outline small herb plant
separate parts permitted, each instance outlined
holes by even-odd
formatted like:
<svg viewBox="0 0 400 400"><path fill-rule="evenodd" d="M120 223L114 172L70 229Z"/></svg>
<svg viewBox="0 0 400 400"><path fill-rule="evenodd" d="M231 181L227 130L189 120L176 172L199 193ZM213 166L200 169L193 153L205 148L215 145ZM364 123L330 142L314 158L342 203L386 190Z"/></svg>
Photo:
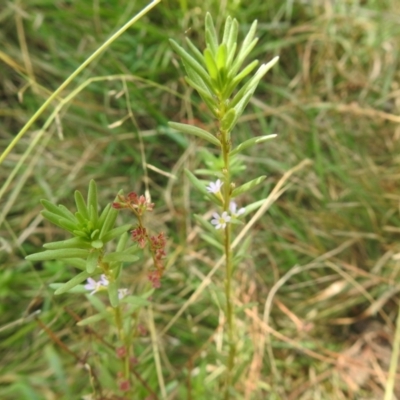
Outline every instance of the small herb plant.
<svg viewBox="0 0 400 400"><path fill-rule="evenodd" d="M220 158L216 158L210 153L206 154L208 169L201 170L202 174L210 177L211 182L206 183L198 178L190 171L186 170L186 174L191 182L213 205L216 210L210 222L197 215L196 219L212 235L209 241L218 249L222 249L225 259L225 310L227 326L227 350L224 398L229 399L233 393L234 371L237 348L237 338L235 332L235 310L232 293L233 271L238 259L231 246L234 234L234 226L242 223L241 218L256 208L258 203L239 209L236 201L238 197L262 183L266 177L261 176L238 185L235 176L240 174L242 170L238 157L244 150L270 139L276 135L253 137L241 143L236 143L232 132L262 78L278 60L277 56L269 62L261 65L247 82L241 86L243 79L250 75L259 64L256 59L242 69L244 61L259 40L255 36L257 21L253 23L238 51L237 41L239 26L237 20L227 17L221 42L219 40L211 15L207 13L205 23L205 31L206 49L202 52L187 38L187 51L173 40L170 40L172 47L181 58L187 75L185 78L187 83L196 90L215 119L217 128L214 134L192 125L170 122L170 126L178 131L204 139L218 149Z"/></svg>
<svg viewBox="0 0 400 400"><path fill-rule="evenodd" d="M72 212L63 205L56 205L46 200L42 200L44 218L73 235L70 239L45 244L45 251L27 256L27 260L34 261L59 260L82 271L66 282L51 284L57 296L64 293L86 293L88 298L98 313L80 321L77 325L88 326L106 319L111 332L115 331L118 338L114 349L116 358L121 359L120 370L117 375L119 390L128 394L132 392L135 384L133 370L136 359L134 355L134 337L144 331L139 322L137 309L150 304L148 300L155 288L159 288L164 269L163 260L165 256L166 237L163 232L152 235L144 225L142 219L144 214L153 210L154 205L143 196L132 192L125 196L120 192L112 204L108 204L102 211L100 209L96 184L92 179L90 183L86 202L79 190L75 192L76 213ZM154 265L147 273L149 283L142 293L134 295L129 288L124 287L121 275L124 264L136 262L141 259L139 253L147 248ZM130 210L136 217L136 223L114 227L118 213L122 209ZM110 307L94 297L94 293L107 292ZM117 241L115 245L111 245L113 241Z"/></svg>

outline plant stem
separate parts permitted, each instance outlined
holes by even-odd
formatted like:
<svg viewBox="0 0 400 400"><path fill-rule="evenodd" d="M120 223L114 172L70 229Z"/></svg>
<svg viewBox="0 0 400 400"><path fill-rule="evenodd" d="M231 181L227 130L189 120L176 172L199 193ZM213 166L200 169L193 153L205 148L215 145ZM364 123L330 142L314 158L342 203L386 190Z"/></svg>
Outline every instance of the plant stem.
<svg viewBox="0 0 400 400"><path fill-rule="evenodd" d="M224 232L224 246L226 270L225 277L226 316L227 322L229 352L228 356L227 365L224 400L229 400L230 396L230 388L232 384L232 374L234 365L236 350L236 346L234 334L235 327L234 326L234 304L232 298L232 271L233 267L232 262L231 235L231 224L227 223ZM224 163L224 196L224 202L223 207L224 211L228 212L231 199L231 181L229 160L230 144L228 137L228 132L221 131L220 134L221 138L222 152Z"/></svg>
<svg viewBox="0 0 400 400"><path fill-rule="evenodd" d="M123 368L124 378L130 380L129 361L129 344L126 337L124 333L122 315L121 307L119 304L114 310L116 324L118 332L118 336L121 343L122 343L125 348L124 356L123 357Z"/></svg>

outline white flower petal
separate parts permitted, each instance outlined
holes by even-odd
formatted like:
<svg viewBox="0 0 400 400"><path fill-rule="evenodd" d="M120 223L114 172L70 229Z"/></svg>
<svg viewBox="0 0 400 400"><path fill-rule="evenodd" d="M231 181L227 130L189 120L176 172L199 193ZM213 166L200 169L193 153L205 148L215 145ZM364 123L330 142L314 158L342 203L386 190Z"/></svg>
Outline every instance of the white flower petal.
<svg viewBox="0 0 400 400"><path fill-rule="evenodd" d="M208 186L206 188L208 192L213 193L215 194L219 192L223 184L223 182L219 179L215 182L210 182Z"/></svg>
<svg viewBox="0 0 400 400"><path fill-rule="evenodd" d="M245 208L241 208L238 210L237 211L237 206L236 202L232 201L231 200L229 207L229 209L233 217L236 217L244 213L245 212Z"/></svg>
<svg viewBox="0 0 400 400"><path fill-rule="evenodd" d="M98 285L98 284L93 278L89 277L87 280L87 282L84 286L85 289L88 290L93 290L97 289Z"/></svg>
<svg viewBox="0 0 400 400"><path fill-rule="evenodd" d="M100 282L99 282L101 286L108 286L109 282L109 281L105 275L103 273L100 278Z"/></svg>

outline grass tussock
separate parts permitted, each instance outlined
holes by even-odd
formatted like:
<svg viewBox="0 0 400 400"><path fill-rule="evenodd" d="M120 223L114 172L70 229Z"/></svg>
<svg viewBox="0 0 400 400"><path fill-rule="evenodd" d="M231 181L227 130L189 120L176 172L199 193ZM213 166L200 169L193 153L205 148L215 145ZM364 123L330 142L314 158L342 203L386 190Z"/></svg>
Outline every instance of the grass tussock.
<svg viewBox="0 0 400 400"><path fill-rule="evenodd" d="M187 88L178 59L168 44L169 37L183 44L185 35L197 44L203 43L204 14L210 10L220 26L229 14L246 28L257 18L259 42L254 54L262 63L279 54L279 62L260 85L232 139L238 142L255 135L278 133L278 137L248 151L242 160L249 176L269 175L262 186L243 199L243 204L268 197L276 184L282 185L279 195L244 238L248 255L236 270L235 294L241 375L234 396L239 399L383 399L399 303L399 201L400 97L399 76L400 10L396 1L320 1L216 2L209 0L201 6L190 1L163 1L114 42L62 91L17 143L0 167L0 339L1 358L0 399L34 399L81 398L100 386L99 398L118 399L106 389L116 385L106 365L112 354L100 337L107 327L100 324L95 330L76 327L76 321L92 314L92 305L82 297L53 296L49 283L66 281L74 270L57 262L29 263L23 257L36 251L45 242L63 239L58 229L42 221L40 199L44 198L71 206L74 189L85 190L90 179L96 179L104 204L111 201L119 189L150 193L158 211L153 221L169 235L169 259L162 290L155 292L152 313L142 321L148 331L138 344L138 399L218 399L218 378L224 373L221 351L224 324L221 300L222 274L215 266L219 254L211 252L191 214L211 215L206 202L192 190L182 170L204 168L203 141L187 139L169 129L166 121L191 121L212 131L212 120L198 97ZM14 1L0 11L0 95L0 151L4 151L23 126L65 79L135 13L145 6L145 2L71 2L32 1L27 5ZM127 286L139 285L140 270L125 272ZM94 372L85 367L87 358L95 357L103 367ZM156 351L162 371L162 380L153 365ZM156 332L159 336L155 346L151 338Z"/></svg>

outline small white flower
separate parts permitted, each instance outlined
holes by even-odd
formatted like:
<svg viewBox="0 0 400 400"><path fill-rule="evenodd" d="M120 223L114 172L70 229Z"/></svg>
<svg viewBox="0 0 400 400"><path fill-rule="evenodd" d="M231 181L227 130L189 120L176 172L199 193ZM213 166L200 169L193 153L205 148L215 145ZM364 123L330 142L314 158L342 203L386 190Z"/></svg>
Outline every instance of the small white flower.
<svg viewBox="0 0 400 400"><path fill-rule="evenodd" d="M90 295L91 295L103 288L107 287L109 283L109 282L105 275L103 274L102 274L99 281L98 282L93 279L94 278L89 277L87 280L87 284L84 285L84 288L91 291Z"/></svg>
<svg viewBox="0 0 400 400"><path fill-rule="evenodd" d="M227 223L231 220L231 218L226 211L224 211L221 216L217 213L213 213L213 218L215 218L211 220L211 224L215 225L215 228L218 229L223 229L225 228Z"/></svg>
<svg viewBox="0 0 400 400"><path fill-rule="evenodd" d="M125 297L128 293L128 289L124 288L120 288L122 289L118 289L118 297L120 300Z"/></svg>
<svg viewBox="0 0 400 400"><path fill-rule="evenodd" d="M206 188L208 192L215 194L217 194L220 190L223 184L223 182L219 179L215 182L210 182L210 183Z"/></svg>
<svg viewBox="0 0 400 400"><path fill-rule="evenodd" d="M229 207L229 209L233 217L237 217L241 215L245 212L245 208L243 208L243 207L238 210L237 211L237 206L236 202L232 201L231 200Z"/></svg>
<svg viewBox="0 0 400 400"><path fill-rule="evenodd" d="M103 273L100 277L100 280L101 286L105 287L108 286L109 282L107 278Z"/></svg>

